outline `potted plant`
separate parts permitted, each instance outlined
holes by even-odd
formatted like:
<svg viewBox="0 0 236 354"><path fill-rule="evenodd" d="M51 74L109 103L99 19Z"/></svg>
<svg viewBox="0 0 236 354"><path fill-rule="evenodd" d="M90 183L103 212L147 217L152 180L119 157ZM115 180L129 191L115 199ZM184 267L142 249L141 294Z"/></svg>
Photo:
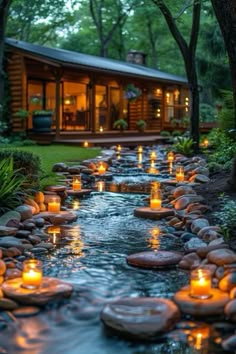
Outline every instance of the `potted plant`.
<svg viewBox="0 0 236 354"><path fill-rule="evenodd" d="M53 112L50 110L37 110L33 112L32 116L33 130L36 132L47 132L51 131L52 122L52 118Z"/></svg>
<svg viewBox="0 0 236 354"><path fill-rule="evenodd" d="M137 128L139 132L144 132L144 129L145 131L147 125L146 121L145 121L141 119L139 119L136 123Z"/></svg>
<svg viewBox="0 0 236 354"><path fill-rule="evenodd" d="M133 85L135 84L128 84L125 89L124 97L129 101L127 102L134 102L140 95L141 97L142 91L137 87Z"/></svg>
<svg viewBox="0 0 236 354"><path fill-rule="evenodd" d="M122 132L126 129L128 128L128 124L126 120L122 118L121 118L117 120L116 120L113 125L113 128L121 130L119 131Z"/></svg>

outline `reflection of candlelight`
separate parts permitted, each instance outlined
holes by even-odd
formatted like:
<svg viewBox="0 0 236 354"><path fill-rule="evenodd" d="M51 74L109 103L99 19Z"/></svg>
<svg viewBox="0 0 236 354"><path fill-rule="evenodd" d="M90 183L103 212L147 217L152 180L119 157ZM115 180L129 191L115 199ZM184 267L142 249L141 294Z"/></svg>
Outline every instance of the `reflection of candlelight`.
<svg viewBox="0 0 236 354"><path fill-rule="evenodd" d="M155 161L153 160L151 160L150 166L151 168L155 168Z"/></svg>
<svg viewBox="0 0 236 354"><path fill-rule="evenodd" d="M160 183L159 181L152 181L151 184L151 189L159 189L161 184Z"/></svg>
<svg viewBox="0 0 236 354"><path fill-rule="evenodd" d="M88 141L84 141L84 142L83 146L86 147L88 147Z"/></svg>
<svg viewBox="0 0 236 354"><path fill-rule="evenodd" d="M139 152L138 155L138 163L141 164L142 162L143 157L142 156L142 152Z"/></svg>
<svg viewBox="0 0 236 354"><path fill-rule="evenodd" d="M116 156L116 157L118 161L121 157L120 152L119 154L118 152Z"/></svg>
<svg viewBox="0 0 236 354"><path fill-rule="evenodd" d="M72 187L73 190L76 191L80 191L82 186L81 185L81 176L79 175L77 176L73 176Z"/></svg>
<svg viewBox="0 0 236 354"><path fill-rule="evenodd" d="M78 210L80 206L80 204L78 200L76 201L74 201L73 204L73 208L74 210Z"/></svg>
<svg viewBox="0 0 236 354"><path fill-rule="evenodd" d="M193 347L197 350L207 349L208 345L208 340L210 335L210 331L209 327L205 326L204 327L200 327L192 330L190 334L189 339L190 345L195 346Z"/></svg>
<svg viewBox="0 0 236 354"><path fill-rule="evenodd" d="M142 153L143 152L143 148L140 144L140 146L138 146L138 153Z"/></svg>
<svg viewBox="0 0 236 354"><path fill-rule="evenodd" d="M105 182L103 181L98 181L97 184L97 189L99 192L103 192L105 189Z"/></svg>
<svg viewBox="0 0 236 354"><path fill-rule="evenodd" d="M103 174L106 172L106 169L103 163L104 162L100 162L98 168L98 173L102 175Z"/></svg>
<svg viewBox="0 0 236 354"><path fill-rule="evenodd" d="M198 269L191 272L190 287L190 296L201 299L206 299L210 297L211 297L211 274L209 270L205 269Z"/></svg>
<svg viewBox="0 0 236 354"><path fill-rule="evenodd" d="M154 249L156 252L159 248L160 244L160 238L159 240L160 233L160 229L157 227L155 227L150 230L151 238L149 239L149 243L152 249Z"/></svg>
<svg viewBox="0 0 236 354"><path fill-rule="evenodd" d="M152 160L156 160L157 156L155 151L152 151L150 154L150 159Z"/></svg>
<svg viewBox="0 0 236 354"><path fill-rule="evenodd" d="M173 172L173 162L169 162L169 174L171 175Z"/></svg>
<svg viewBox="0 0 236 354"><path fill-rule="evenodd" d="M42 282L42 262L38 260L34 259L30 259L32 260L27 260L23 262L22 281L23 282L22 286L28 289L34 289L39 288Z"/></svg>
<svg viewBox="0 0 236 354"><path fill-rule="evenodd" d="M48 212L60 212L60 201L59 197L51 197L48 202Z"/></svg>
<svg viewBox="0 0 236 354"><path fill-rule="evenodd" d="M150 202L150 208L153 210L157 210L161 208L161 206L162 202L160 189L153 188L151 189Z"/></svg>
<svg viewBox="0 0 236 354"><path fill-rule="evenodd" d="M171 150L167 155L167 159L169 162L173 162L174 160L174 154Z"/></svg>
<svg viewBox="0 0 236 354"><path fill-rule="evenodd" d="M116 146L118 147L116 149L119 153L121 150L122 149L120 144Z"/></svg>
<svg viewBox="0 0 236 354"><path fill-rule="evenodd" d="M176 181L179 182L183 182L184 180L184 170L183 166L177 166L176 169Z"/></svg>

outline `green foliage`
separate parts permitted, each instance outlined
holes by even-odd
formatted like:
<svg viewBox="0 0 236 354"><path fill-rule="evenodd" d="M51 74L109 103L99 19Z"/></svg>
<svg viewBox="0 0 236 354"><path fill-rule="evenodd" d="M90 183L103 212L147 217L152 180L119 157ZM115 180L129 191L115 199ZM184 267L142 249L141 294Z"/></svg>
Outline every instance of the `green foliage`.
<svg viewBox="0 0 236 354"><path fill-rule="evenodd" d="M28 118L29 114L29 113L28 111L24 109L20 109L20 110L14 113L14 116L21 118L23 120Z"/></svg>
<svg viewBox="0 0 236 354"><path fill-rule="evenodd" d="M175 137L181 136L181 134L182 134L180 130L173 130L172 132L172 136Z"/></svg>
<svg viewBox="0 0 236 354"><path fill-rule="evenodd" d="M0 213L3 213L18 206L21 202L22 191L22 187L26 177L22 175L20 169L14 169L13 162L13 158L5 158L0 161L0 182L1 180L0 187Z"/></svg>
<svg viewBox="0 0 236 354"><path fill-rule="evenodd" d="M121 119L116 120L113 125L113 128L118 129L121 131L122 131L128 128L128 124L126 120L121 118Z"/></svg>
<svg viewBox="0 0 236 354"><path fill-rule="evenodd" d="M200 122L213 122L217 121L217 115L216 108L210 105L205 103L201 103L199 108L200 110Z"/></svg>
<svg viewBox="0 0 236 354"><path fill-rule="evenodd" d="M214 212L213 215L215 216L221 227L224 235L228 238L232 237L232 232L235 230L236 226L236 201L229 198L229 196L223 195L222 194L219 198L220 202L220 211Z"/></svg>
<svg viewBox="0 0 236 354"><path fill-rule="evenodd" d="M48 115L52 115L53 112L50 110L37 110L33 111L33 113L34 116Z"/></svg>
<svg viewBox="0 0 236 354"><path fill-rule="evenodd" d="M169 131L163 130L161 132L160 130L160 135L164 137L170 137L171 135L171 133Z"/></svg>
<svg viewBox="0 0 236 354"><path fill-rule="evenodd" d="M214 152L210 154L208 158L209 162L213 162L217 163L221 165L223 169L230 169L232 160L236 154L236 142L231 139L225 132L219 129L213 129L208 136L212 146L214 147Z"/></svg>
<svg viewBox="0 0 236 354"><path fill-rule="evenodd" d="M40 158L32 153L18 150L2 149L0 149L0 160L8 158L12 158L14 170L20 170L22 175L26 177L27 175L27 179L25 181L24 187L27 189L38 188L40 175L42 171L41 168L41 162Z"/></svg>
<svg viewBox="0 0 236 354"><path fill-rule="evenodd" d="M219 127L224 130L229 130L234 128L235 126L235 117L233 99L233 95L232 91L221 90L223 91L221 91L223 98L223 107L220 113L219 114Z"/></svg>
<svg viewBox="0 0 236 354"><path fill-rule="evenodd" d="M146 121L145 121L141 119L139 119L136 123L137 129L140 131L144 131L145 130L147 125Z"/></svg>
<svg viewBox="0 0 236 354"><path fill-rule="evenodd" d="M174 148L175 152L180 153L186 156L191 156L193 153L193 140L192 138L178 137L177 136L177 141L173 146L173 150Z"/></svg>
<svg viewBox="0 0 236 354"><path fill-rule="evenodd" d="M208 169L209 169L210 173L220 172L222 169L222 165L216 162L212 161L213 162L209 162L207 165Z"/></svg>

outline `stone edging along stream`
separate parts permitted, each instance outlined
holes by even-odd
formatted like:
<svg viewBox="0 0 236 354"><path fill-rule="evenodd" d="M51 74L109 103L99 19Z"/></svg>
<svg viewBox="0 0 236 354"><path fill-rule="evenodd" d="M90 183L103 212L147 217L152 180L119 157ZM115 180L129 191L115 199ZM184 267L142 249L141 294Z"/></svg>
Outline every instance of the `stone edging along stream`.
<svg viewBox="0 0 236 354"><path fill-rule="evenodd" d="M166 218L169 225L173 227L178 235L184 243L184 254L178 265L182 270L191 271L198 268L208 269L211 273L214 290L214 296L206 301L207 306L203 305L203 310L199 310L200 303L186 295L186 289L180 290L173 300L173 304L178 307L178 311L195 315L205 314L204 306L206 307L211 315L217 314L224 315L225 319L236 323L236 255L234 251L230 250L228 244L225 242L218 226L211 226L204 214L210 209L204 202L204 196L197 195L194 189L194 184L208 182L209 174L205 160L199 157L188 158L176 154L176 162L184 165L185 172L189 183L180 185L163 184L162 188L165 207L174 208L174 215ZM64 195L67 187L60 187L55 186L47 194L39 193L34 200L28 198L24 204L0 217L0 285L10 280L21 278L22 268L22 263L25 259L49 252L55 246L48 239L48 235L44 231L45 226L52 224L58 224L69 223L76 220L76 214L71 211L64 211L57 215L43 211L48 197L52 193ZM69 167L64 164L58 164L53 168L58 172L67 172L67 177L81 172L86 174L88 179L96 170L96 159L87 161L78 165ZM0 309L14 311L20 307L20 303L4 292L4 285L0 289ZM222 343L225 350L236 350L236 334ZM161 328L160 332L170 329L180 317L175 315L170 327ZM104 161L108 168L111 159L104 156ZM40 302L35 301L35 305L40 305ZM24 299L24 305L28 301Z"/></svg>

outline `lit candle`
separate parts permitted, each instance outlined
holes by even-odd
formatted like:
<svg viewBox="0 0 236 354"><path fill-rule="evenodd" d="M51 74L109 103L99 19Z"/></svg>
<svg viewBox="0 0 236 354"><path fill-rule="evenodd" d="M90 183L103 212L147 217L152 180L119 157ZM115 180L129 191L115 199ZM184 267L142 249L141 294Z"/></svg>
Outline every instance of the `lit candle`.
<svg viewBox="0 0 236 354"><path fill-rule="evenodd" d="M88 146L88 141L84 141L84 142L83 146L87 148Z"/></svg>
<svg viewBox="0 0 236 354"><path fill-rule="evenodd" d="M184 176L184 170L183 166L177 166L176 169L176 181L179 182L183 182L185 177Z"/></svg>
<svg viewBox="0 0 236 354"><path fill-rule="evenodd" d="M81 176L79 175L75 176L73 176L72 187L73 190L76 191L80 191L82 186L81 185Z"/></svg>
<svg viewBox="0 0 236 354"><path fill-rule="evenodd" d="M162 202L160 189L153 188L151 189L150 202L150 207L152 210L156 210L161 209Z"/></svg>
<svg viewBox="0 0 236 354"><path fill-rule="evenodd" d="M100 126L99 131L101 132L105 131L104 130L103 126Z"/></svg>
<svg viewBox="0 0 236 354"><path fill-rule="evenodd" d="M120 149L122 149L120 144L116 146L118 147L116 149L118 152L122 150Z"/></svg>
<svg viewBox="0 0 236 354"><path fill-rule="evenodd" d="M171 150L167 155L167 159L169 162L173 162L174 160L174 154Z"/></svg>
<svg viewBox="0 0 236 354"><path fill-rule="evenodd" d="M209 141L206 137L203 141L203 144L202 142L203 147L207 148L209 145Z"/></svg>
<svg viewBox="0 0 236 354"><path fill-rule="evenodd" d="M30 259L32 260L27 260L23 262L22 281L22 285L24 288L31 289L35 289L39 288L42 282L42 262L38 260L34 259Z"/></svg>
<svg viewBox="0 0 236 354"><path fill-rule="evenodd" d="M100 175L105 174L106 170L105 165L104 167L103 162L100 162L98 168L98 172Z"/></svg>
<svg viewBox="0 0 236 354"><path fill-rule="evenodd" d="M103 192L105 189L105 182L103 181L98 181L97 184L97 189L99 192Z"/></svg>
<svg viewBox="0 0 236 354"><path fill-rule="evenodd" d="M138 146L138 153L142 153L143 152L143 148L140 144L140 146Z"/></svg>
<svg viewBox="0 0 236 354"><path fill-rule="evenodd" d="M206 299L210 297L211 297L211 274L209 270L205 269L198 269L191 272L190 289L190 296L201 299Z"/></svg>
<svg viewBox="0 0 236 354"><path fill-rule="evenodd" d="M48 212L60 212L60 201L59 197L51 197L48 202Z"/></svg>
<svg viewBox="0 0 236 354"><path fill-rule="evenodd" d="M155 151L152 151L150 154L150 159L152 160L156 160L157 156L157 155Z"/></svg>

